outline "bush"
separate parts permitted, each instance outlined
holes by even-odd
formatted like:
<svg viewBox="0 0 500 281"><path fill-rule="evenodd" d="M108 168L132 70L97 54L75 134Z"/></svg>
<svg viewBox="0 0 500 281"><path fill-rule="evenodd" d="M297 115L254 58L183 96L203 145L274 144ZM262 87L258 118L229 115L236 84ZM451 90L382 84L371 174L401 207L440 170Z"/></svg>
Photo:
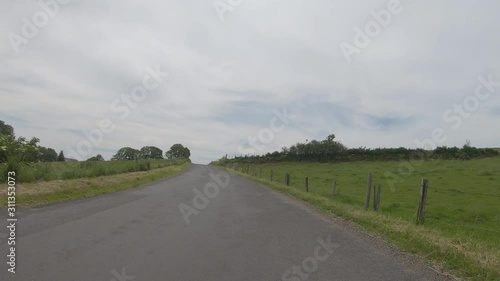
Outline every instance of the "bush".
<svg viewBox="0 0 500 281"><path fill-rule="evenodd" d="M459 160L465 160L498 156L499 152L490 148L485 149L473 147L468 144L464 145L462 148L445 146L439 147L432 151L428 151L421 149L413 149L401 147L397 148L379 148L371 149L364 147L347 149L343 144L334 140L333 135L322 141L313 141L306 143L298 143L289 148L284 147L281 152L277 151L259 156L242 156L231 159L223 158L216 162L221 164L230 163L258 163L288 161L308 161L321 162L344 161L355 161L364 160L373 161L396 160L423 160L436 159Z"/></svg>

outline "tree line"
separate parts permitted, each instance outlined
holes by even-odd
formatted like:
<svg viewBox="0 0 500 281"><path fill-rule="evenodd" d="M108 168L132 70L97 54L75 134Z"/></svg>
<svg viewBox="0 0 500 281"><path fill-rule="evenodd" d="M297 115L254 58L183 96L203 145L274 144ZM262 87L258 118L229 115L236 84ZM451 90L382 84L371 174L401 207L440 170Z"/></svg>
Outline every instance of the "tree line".
<svg viewBox="0 0 500 281"><path fill-rule="evenodd" d="M325 140L314 140L303 143L298 143L289 147L283 147L281 151L277 151L261 155L253 155L237 156L231 160L224 156L221 160L226 161L257 163L285 161L316 161L320 162L339 161L372 160L395 160L408 159L417 160L440 159L449 159L464 160L498 156L499 152L491 148L478 148L471 146L469 140L462 148L441 146L433 150L415 149L401 147L397 148L378 148L372 149L364 147L354 148L348 148L339 141L335 140L335 135L331 134Z"/></svg>
<svg viewBox="0 0 500 281"><path fill-rule="evenodd" d="M58 154L53 148L49 148L39 145L40 139L36 137L34 137L29 140L22 136L16 138L13 127L0 120L0 164L10 160L18 162L44 162L65 161L64 155L62 151Z"/></svg>
<svg viewBox="0 0 500 281"><path fill-rule="evenodd" d="M124 147L118 150L118 151L110 160L126 160L149 159L163 159L163 152L160 148L153 146L143 146L140 150L129 147ZM189 159L191 155L190 150L186 147L181 144L174 144L165 154L166 159Z"/></svg>
<svg viewBox="0 0 500 281"><path fill-rule="evenodd" d="M58 154L53 148L49 148L39 145L40 139L35 136L29 140L24 137L18 137L16 138L13 127L0 120L0 163L4 163L8 162L17 163L50 162L61 161L66 161L63 150ZM122 147L110 160L127 160L150 159L163 159L164 154L162 150L154 146L145 146L138 150L130 147ZM181 144L174 144L165 154L165 158L170 159L189 159L191 155L190 150ZM104 157L98 154L85 161L105 161Z"/></svg>

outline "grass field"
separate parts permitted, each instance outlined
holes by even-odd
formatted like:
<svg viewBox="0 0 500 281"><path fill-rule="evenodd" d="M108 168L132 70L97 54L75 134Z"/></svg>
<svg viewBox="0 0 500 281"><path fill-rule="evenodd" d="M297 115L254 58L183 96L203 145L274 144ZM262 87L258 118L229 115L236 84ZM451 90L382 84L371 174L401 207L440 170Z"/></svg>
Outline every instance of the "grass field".
<svg viewBox="0 0 500 281"><path fill-rule="evenodd" d="M16 174L16 205L21 206L34 207L52 203L84 198L100 194L108 193L139 186L143 184L174 175L179 173L190 167L191 162L184 160L175 161L167 160L150 161L151 170L136 170L138 164L133 161L119 161L93 162L94 167L101 168L110 173L109 175L99 176L95 176L91 167L72 162L52 163L40 163L43 168L49 166L52 172L49 178L55 177L59 179L46 181L42 180L35 182L22 182L18 180L25 171L22 169ZM0 206L7 206L7 184L5 180L5 184L0 186ZM69 173L76 178L63 180L65 173Z"/></svg>
<svg viewBox="0 0 500 281"><path fill-rule="evenodd" d="M436 267L444 267L449 271L472 280L500 280L500 157L477 160L463 161L419 161L408 163L395 161L377 162L315 163L282 163L255 165L241 164L238 169L245 171L250 167L250 174L259 181L314 204L324 210L329 211L358 223L367 230L381 234L394 241L404 249L429 258ZM363 211L369 172L373 174L373 184L382 184L381 214ZM427 198L425 224L421 226L414 225L416 209L419 199L421 178L429 178L430 184ZM333 205L331 197L333 180L337 182L338 194ZM286 171L290 174L290 189L283 186ZM305 193L305 176L309 178L309 193ZM271 168L274 172L274 183L269 182ZM259 175L262 167L262 179Z"/></svg>
<svg viewBox="0 0 500 281"><path fill-rule="evenodd" d="M142 171L146 171L184 163L187 160L170 160L162 159L160 160L116 161L94 161L72 162L51 162L23 164L16 164L17 172L17 183L26 183L40 181L63 180L103 176ZM6 181L5 177L12 168L4 163L0 165L0 182Z"/></svg>

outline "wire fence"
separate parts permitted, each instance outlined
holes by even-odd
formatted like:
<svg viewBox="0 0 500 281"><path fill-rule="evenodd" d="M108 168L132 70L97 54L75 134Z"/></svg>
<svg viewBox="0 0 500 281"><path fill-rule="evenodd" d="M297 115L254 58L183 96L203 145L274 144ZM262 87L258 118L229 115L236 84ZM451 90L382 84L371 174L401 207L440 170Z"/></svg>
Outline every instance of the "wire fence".
<svg viewBox="0 0 500 281"><path fill-rule="evenodd" d="M363 176L357 171L353 171L348 185L343 183L344 178L331 175L318 175L309 171L295 171L291 173L284 167L269 166L265 165L232 163L224 167L247 174L265 181L272 182L294 189L328 198L333 198L333 183L336 183L334 200L362 208L366 205L370 205L370 211L373 207L375 191L370 185L371 194L367 197L368 175ZM427 213L426 223L433 224L440 224L440 227L456 228L474 235L479 231L488 232L492 234L500 233L500 227L487 227L494 218L480 210L474 211L480 205L469 197L472 196L479 196L484 199L498 198L500 195L453 189L448 189L432 186L428 190L432 193L423 203ZM388 189L381 188L381 203L378 210L385 214L401 218L405 220L415 221L416 215L419 211L422 188L421 182L414 182L411 186L405 189L401 188L396 192L392 192ZM457 202L454 207L456 210L467 209L463 214L459 214L455 211L449 209L449 204ZM378 186L381 177L378 176L371 185ZM474 210L469 212L468 207Z"/></svg>

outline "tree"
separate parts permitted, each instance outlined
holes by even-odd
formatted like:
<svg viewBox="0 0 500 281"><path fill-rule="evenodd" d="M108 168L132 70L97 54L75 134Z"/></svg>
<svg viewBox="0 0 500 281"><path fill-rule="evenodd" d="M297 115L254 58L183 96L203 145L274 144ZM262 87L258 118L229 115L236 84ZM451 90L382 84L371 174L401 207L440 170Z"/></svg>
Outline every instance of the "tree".
<svg viewBox="0 0 500 281"><path fill-rule="evenodd" d="M39 156L38 161L43 162L53 162L57 161L58 154L57 153L54 149L50 148L45 148L47 147L40 146L39 149Z"/></svg>
<svg viewBox="0 0 500 281"><path fill-rule="evenodd" d="M63 152L62 149L57 157L57 161L59 162L63 162L65 161L65 157Z"/></svg>
<svg viewBox="0 0 500 281"><path fill-rule="evenodd" d="M464 150L466 148L468 148L472 147L471 142L468 138L463 146Z"/></svg>
<svg viewBox="0 0 500 281"><path fill-rule="evenodd" d="M154 146L145 146L140 149L140 158L143 159L162 159L163 157L163 151L160 149Z"/></svg>
<svg viewBox="0 0 500 281"><path fill-rule="evenodd" d="M9 155L11 155L13 151L12 151L15 139L13 127L5 123L4 121L0 120L0 163L6 162Z"/></svg>
<svg viewBox="0 0 500 281"><path fill-rule="evenodd" d="M104 161L104 159L102 155L98 154L98 155L92 157L86 160L87 161Z"/></svg>
<svg viewBox="0 0 500 281"><path fill-rule="evenodd" d="M38 162L40 161L39 148L37 144L38 144L40 140L38 138L34 137L29 141L27 141L23 138L22 137L23 141L19 143L21 147L20 153L21 151L21 161L26 162Z"/></svg>
<svg viewBox="0 0 500 281"><path fill-rule="evenodd" d="M20 137L16 139L9 136L4 135L0 135L0 162L6 162L10 159L11 161L30 162L38 162L40 158L38 145L39 139L34 137L28 142L25 137Z"/></svg>
<svg viewBox="0 0 500 281"><path fill-rule="evenodd" d="M181 144L174 144L170 149L170 150L165 153L166 157L169 159L189 159L190 155L190 150L186 147L185 147Z"/></svg>
<svg viewBox="0 0 500 281"><path fill-rule="evenodd" d="M14 130L12 126L5 123L4 121L0 120L0 135L9 136L13 138L15 137L14 132Z"/></svg>
<svg viewBox="0 0 500 281"><path fill-rule="evenodd" d="M45 162L56 161L57 157L57 153L52 149L37 145L41 141L35 136L28 141L25 137L18 137L16 140L13 127L0 120L0 163L7 162Z"/></svg>
<svg viewBox="0 0 500 281"><path fill-rule="evenodd" d="M134 160L138 159L140 155L140 151L130 147L124 147L120 149L119 149L117 153L113 156L111 160Z"/></svg>
<svg viewBox="0 0 500 281"><path fill-rule="evenodd" d="M332 135L327 136L326 141L330 143L334 141L335 139L335 135L334 134L330 134Z"/></svg>
<svg viewBox="0 0 500 281"><path fill-rule="evenodd" d="M6 162L12 150L13 142L9 136L0 134L0 163Z"/></svg>

